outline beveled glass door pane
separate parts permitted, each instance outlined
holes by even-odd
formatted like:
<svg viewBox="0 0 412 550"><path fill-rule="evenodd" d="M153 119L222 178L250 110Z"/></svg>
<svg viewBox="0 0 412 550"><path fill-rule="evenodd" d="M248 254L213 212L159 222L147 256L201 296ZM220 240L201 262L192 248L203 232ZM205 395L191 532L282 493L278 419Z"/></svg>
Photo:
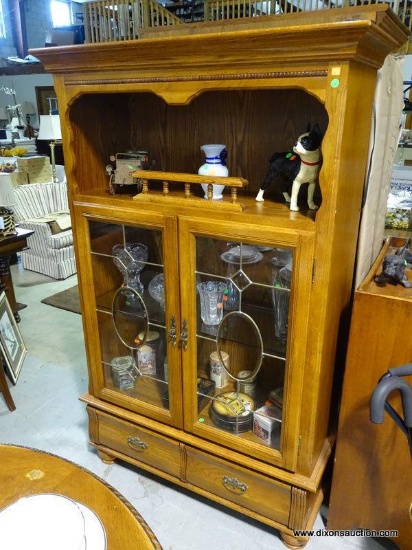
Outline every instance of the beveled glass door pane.
<svg viewBox="0 0 412 550"><path fill-rule="evenodd" d="M205 237L196 237L197 360L199 422L203 425L211 426L234 437L241 437L259 445L280 450L289 319L289 303L291 291L294 252L293 248L256 245L252 242L231 242Z"/></svg>
<svg viewBox="0 0 412 550"><path fill-rule="evenodd" d="M169 409L169 394L167 360L163 244L162 231L142 228L118 223L89 220L89 226L96 306L104 383L105 387L119 395L164 409Z"/></svg>

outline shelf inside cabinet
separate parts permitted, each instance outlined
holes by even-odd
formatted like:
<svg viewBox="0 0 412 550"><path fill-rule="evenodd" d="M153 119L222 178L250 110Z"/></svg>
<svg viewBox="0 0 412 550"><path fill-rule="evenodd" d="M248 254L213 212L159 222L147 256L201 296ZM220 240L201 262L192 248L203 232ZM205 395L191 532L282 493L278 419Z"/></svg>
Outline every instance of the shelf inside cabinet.
<svg viewBox="0 0 412 550"><path fill-rule="evenodd" d="M150 324L165 329L165 313L157 302L151 297L146 290L143 294L143 299L146 305L148 311ZM114 294L117 288L107 292L96 297L96 304L97 310L110 314L112 314L112 303Z"/></svg>
<svg viewBox="0 0 412 550"><path fill-rule="evenodd" d="M149 403L153 406L162 409L168 409L168 382L162 379L163 373L159 373L159 375L151 377L146 375L138 377L133 387L125 389L119 389L114 386L110 365L105 365L105 371L106 387L108 391L113 391L132 400L140 400Z"/></svg>
<svg viewBox="0 0 412 550"><path fill-rule="evenodd" d="M236 432L236 428L234 427L233 432L229 431L225 432L228 434L234 435L235 437L240 439L251 443L257 445L263 445L268 448L279 450L280 448L280 430L277 431L272 441L271 445L262 442L262 439L256 435L253 431L253 429L245 431ZM198 422L203 426L206 426L212 428L217 428L213 421L211 417L210 409L212 405L210 400L205 397L206 403L203 407L199 412L199 418ZM222 388L219 393L222 393L229 390Z"/></svg>

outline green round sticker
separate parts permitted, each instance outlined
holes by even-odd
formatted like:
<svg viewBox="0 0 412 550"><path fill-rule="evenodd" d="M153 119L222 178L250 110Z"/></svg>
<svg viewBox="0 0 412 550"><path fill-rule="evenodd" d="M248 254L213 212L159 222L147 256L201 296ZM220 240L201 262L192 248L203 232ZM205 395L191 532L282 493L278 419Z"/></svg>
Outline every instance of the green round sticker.
<svg viewBox="0 0 412 550"><path fill-rule="evenodd" d="M333 78L331 81L331 87L333 88L337 88L339 86L340 82L338 78Z"/></svg>
<svg viewBox="0 0 412 550"><path fill-rule="evenodd" d="M202 423L206 420L204 418L200 418L197 420L201 423Z"/></svg>

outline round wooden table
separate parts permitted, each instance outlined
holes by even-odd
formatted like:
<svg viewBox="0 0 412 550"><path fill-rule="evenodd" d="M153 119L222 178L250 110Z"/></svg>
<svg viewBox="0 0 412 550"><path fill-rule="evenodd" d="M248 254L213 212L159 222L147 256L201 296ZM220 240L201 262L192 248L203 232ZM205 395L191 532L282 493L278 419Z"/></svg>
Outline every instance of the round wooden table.
<svg viewBox="0 0 412 550"><path fill-rule="evenodd" d="M37 494L52 493L66 496L90 508L100 519L105 529L107 540L107 550L124 550L130 548L135 548L141 550L161 550L160 544L145 521L126 499L113 488L87 470L67 460L45 452L23 447L11 445L0 445L0 510L16 501L20 498Z"/></svg>

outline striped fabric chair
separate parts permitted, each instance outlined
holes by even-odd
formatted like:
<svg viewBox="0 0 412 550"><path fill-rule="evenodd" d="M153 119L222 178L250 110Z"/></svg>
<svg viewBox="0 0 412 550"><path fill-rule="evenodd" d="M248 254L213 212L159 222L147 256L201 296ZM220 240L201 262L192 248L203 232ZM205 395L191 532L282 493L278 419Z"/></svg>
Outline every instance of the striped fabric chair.
<svg viewBox="0 0 412 550"><path fill-rule="evenodd" d="M47 183L22 185L15 187L15 205L13 205L16 221L21 228L35 230L34 234L28 238L29 249L21 252L22 264L25 269L44 274L55 279L64 279L76 273L76 267L73 242L73 236L68 208L67 187L66 181L55 183L51 182Z"/></svg>

